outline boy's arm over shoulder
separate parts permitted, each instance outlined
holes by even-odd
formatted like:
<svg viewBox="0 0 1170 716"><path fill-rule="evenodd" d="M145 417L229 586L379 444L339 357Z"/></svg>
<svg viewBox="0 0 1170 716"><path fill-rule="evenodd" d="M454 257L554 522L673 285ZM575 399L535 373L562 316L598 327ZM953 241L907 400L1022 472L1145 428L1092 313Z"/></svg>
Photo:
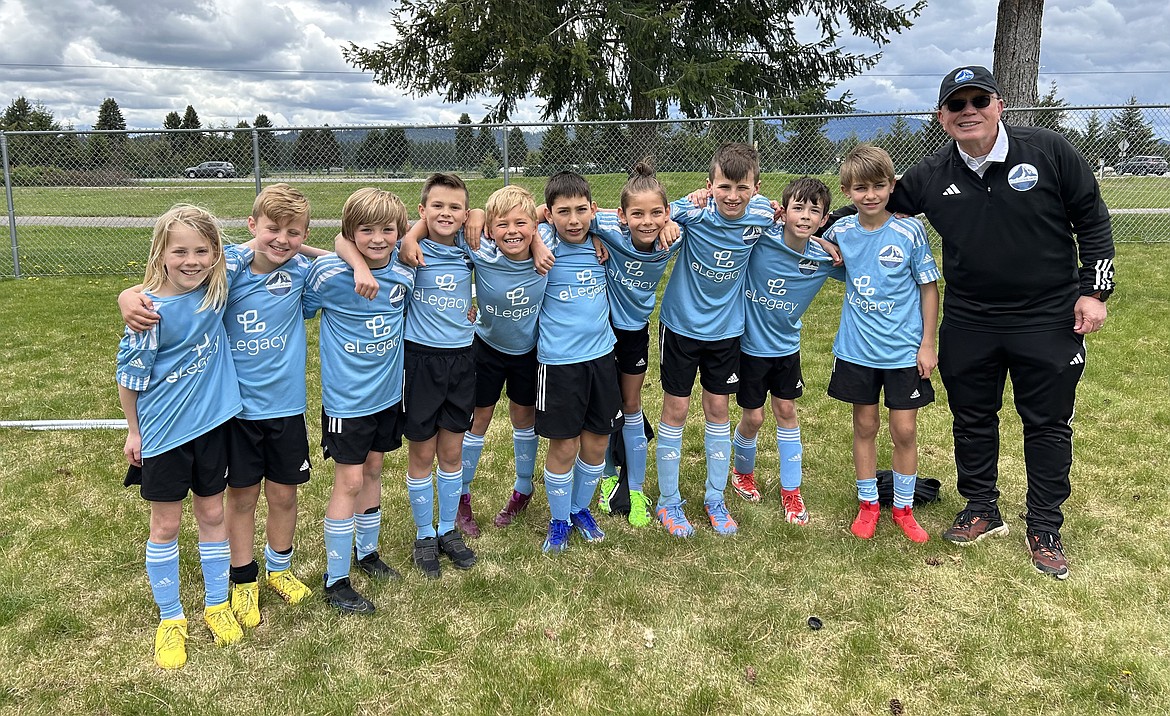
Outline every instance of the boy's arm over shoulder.
<svg viewBox="0 0 1170 716"><path fill-rule="evenodd" d="M354 281L354 291L368 300L372 300L376 297L378 290L378 285L360 253L355 242L348 240L340 233L335 236L334 242L336 255L342 259L353 271Z"/></svg>

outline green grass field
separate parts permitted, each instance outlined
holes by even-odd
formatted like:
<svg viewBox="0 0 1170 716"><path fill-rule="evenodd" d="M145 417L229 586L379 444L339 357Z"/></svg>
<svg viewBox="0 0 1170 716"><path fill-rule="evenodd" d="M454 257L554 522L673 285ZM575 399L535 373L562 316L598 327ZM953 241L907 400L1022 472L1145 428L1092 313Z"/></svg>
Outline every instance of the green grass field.
<svg viewBox="0 0 1170 716"><path fill-rule="evenodd" d="M354 579L379 605L372 618L336 616L317 598L292 608L262 589L263 624L235 646L216 649L200 620L202 591L193 521L188 513L180 540L182 596L191 623L190 662L178 672L162 673L150 659L156 614L143 566L148 510L135 491L123 488L122 432L0 432L0 714L374 714L378 713L857 714L904 714L1149 714L1163 712L1170 693L1170 626L1166 491L1170 341L1163 309L1170 304L1170 267L1160 246L1124 245L1117 255L1119 283L1104 333L1093 335L1076 418L1076 460L1064 534L1073 575L1064 583L1034 573L1023 544L1023 470L1019 421L1005 410L1000 484L1010 536L961 551L937 537L963 505L956 494L945 392L920 415L920 473L943 480L943 501L917 511L932 539L913 546L884 515L875 540L862 543L847 532L856 507L850 459L849 408L824 396L841 290L827 291L807 314L803 355L807 392L800 402L809 526L786 526L778 513L775 443L762 438L758 474L769 477L765 502L751 506L729 496L742 533L719 539L708 527L686 542L605 517L606 541L589 547L578 540L556 560L539 554L548 510L539 493L527 514L504 532L486 524L511 489L511 444L503 410L493 423L473 493L485 535L473 543L482 561L471 571L428 582L408 564L413 531L404 490L405 452L387 456L381 552L405 581L378 587ZM113 299L133 278L0 280L6 339L0 347L0 419L120 418L112 375L120 326ZM316 588L324 566L321 524L333 467L316 459L313 480L302 490L295 570ZM699 517L703 478L702 419L695 404L687 427L682 486L692 518ZM652 368L645 409L654 421L661 405ZM315 351L310 351L310 406L319 405ZM317 407L309 408L311 441L319 435ZM820 632L805 626L813 614L825 622Z"/></svg>

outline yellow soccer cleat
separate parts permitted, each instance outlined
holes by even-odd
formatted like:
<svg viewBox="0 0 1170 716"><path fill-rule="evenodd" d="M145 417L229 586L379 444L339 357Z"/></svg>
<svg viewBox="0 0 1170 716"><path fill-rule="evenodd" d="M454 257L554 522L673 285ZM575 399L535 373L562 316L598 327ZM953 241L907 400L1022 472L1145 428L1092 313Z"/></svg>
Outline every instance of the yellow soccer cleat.
<svg viewBox="0 0 1170 716"><path fill-rule="evenodd" d="M297 604L312 594L311 590L289 570L267 572L267 584L289 604Z"/></svg>
<svg viewBox="0 0 1170 716"><path fill-rule="evenodd" d="M159 624L156 631L154 656L156 664L163 669L174 669L182 667L187 661L186 642L188 637L187 622L185 618L162 620Z"/></svg>
<svg viewBox="0 0 1170 716"><path fill-rule="evenodd" d="M230 596L231 610L235 616L239 625L245 628L254 628L261 623L261 615L258 605L259 591L258 582L233 585Z"/></svg>
<svg viewBox="0 0 1170 716"><path fill-rule="evenodd" d="M230 601L222 604L206 608L204 614L204 621L212 633L218 646L222 646L238 642L243 636L243 632L231 608Z"/></svg>

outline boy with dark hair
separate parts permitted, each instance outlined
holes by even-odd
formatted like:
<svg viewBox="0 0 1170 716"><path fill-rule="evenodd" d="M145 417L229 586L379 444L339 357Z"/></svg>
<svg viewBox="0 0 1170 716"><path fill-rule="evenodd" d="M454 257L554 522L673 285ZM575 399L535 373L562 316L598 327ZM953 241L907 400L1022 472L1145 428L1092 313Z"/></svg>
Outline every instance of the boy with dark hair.
<svg viewBox="0 0 1170 716"><path fill-rule="evenodd" d="M605 538L588 508L601 478L609 435L620 428L621 399L616 361L613 352L615 337L609 323L609 310L604 269L597 264L596 254L588 233L596 209L587 180L572 172L561 172L550 177L545 189L545 215L552 228L542 223L542 232L555 231L554 263L548 274L547 286L540 313L537 348L538 366L535 427L538 434L549 440L544 476L551 517L543 551L555 554L566 550L571 525L589 542Z"/></svg>
<svg viewBox="0 0 1170 716"><path fill-rule="evenodd" d="M822 181L805 176L788 184L781 196L780 221L766 230L751 252L745 284L745 329L741 340L740 384L736 399L743 412L733 439L735 455L731 486L748 501L756 502L762 499L754 480L757 435L765 419L764 405L771 391L771 409L775 418L782 508L786 522L804 526L809 518L800 491L802 476L802 447L795 401L803 392L800 352L801 317L828 277L843 279L844 270L832 265L831 258L811 238L827 221L831 194Z"/></svg>
<svg viewBox="0 0 1170 716"><path fill-rule="evenodd" d="M701 376L707 472L704 506L710 523L719 534L734 534L738 525L728 512L724 499L731 454L729 397L739 386L740 337L744 329L743 288L749 254L763 231L773 223L773 211L768 200L758 196L759 166L757 150L745 144L729 143L719 147L712 159L707 186L711 194L706 206L697 209L687 196L671 204L671 218L686 229L682 252L664 292L660 313L661 377L664 393L656 456L660 497L657 506L657 518L673 536L687 537L694 531L682 508L679 479L682 438L697 370Z"/></svg>
<svg viewBox="0 0 1170 716"><path fill-rule="evenodd" d="M879 396L884 390L893 447L894 521L912 542L927 542L928 534L918 525L912 513L917 467L916 417L918 409L934 401L934 392L929 378L937 363L935 340L939 300L937 283L939 276L921 220L895 217L886 206L895 183L893 162L884 150L864 143L848 153L840 169L841 189L857 208L858 214L837 220L825 233L825 239L837 245L844 261L847 281L839 328L833 347L835 359L828 395L853 405L853 453L860 509L850 531L861 539L873 538L880 513L876 483L876 436L880 427Z"/></svg>

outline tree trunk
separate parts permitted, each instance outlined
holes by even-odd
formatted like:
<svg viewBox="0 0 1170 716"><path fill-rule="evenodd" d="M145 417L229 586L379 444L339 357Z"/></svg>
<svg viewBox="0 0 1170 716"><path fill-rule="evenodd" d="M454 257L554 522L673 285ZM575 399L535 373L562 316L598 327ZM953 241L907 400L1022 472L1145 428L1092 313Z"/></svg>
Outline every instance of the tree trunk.
<svg viewBox="0 0 1170 716"><path fill-rule="evenodd" d="M1002 91L1008 107L1035 107L1038 101L1038 77L1044 0L999 0L994 51L993 73ZM1028 126L1032 124L1032 112L1012 112L1004 117L1013 125Z"/></svg>

